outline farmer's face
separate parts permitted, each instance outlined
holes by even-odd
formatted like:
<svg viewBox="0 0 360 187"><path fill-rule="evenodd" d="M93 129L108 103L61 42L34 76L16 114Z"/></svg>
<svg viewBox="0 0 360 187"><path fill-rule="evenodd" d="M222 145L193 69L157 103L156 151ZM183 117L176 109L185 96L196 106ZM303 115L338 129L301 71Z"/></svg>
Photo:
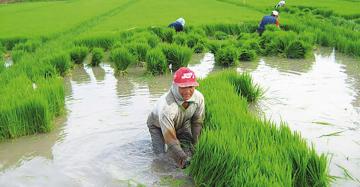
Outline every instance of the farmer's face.
<svg viewBox="0 0 360 187"><path fill-rule="evenodd" d="M182 96L185 101L189 100L192 96L194 92L195 88L194 86L189 86L191 87L179 87L179 92L181 96Z"/></svg>

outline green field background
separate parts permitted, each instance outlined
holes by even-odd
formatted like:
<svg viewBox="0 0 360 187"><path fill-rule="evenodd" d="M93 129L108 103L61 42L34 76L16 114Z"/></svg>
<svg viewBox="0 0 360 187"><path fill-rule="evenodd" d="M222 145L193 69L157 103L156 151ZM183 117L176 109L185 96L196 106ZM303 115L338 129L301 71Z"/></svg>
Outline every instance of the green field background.
<svg viewBox="0 0 360 187"><path fill-rule="evenodd" d="M96 25L89 28L86 32L111 32L124 30L136 27L143 27L156 25L161 26L166 25L173 21L179 17L185 17L187 25L196 25L214 23L236 23L246 21L258 21L273 8L277 1L271 0L257 0L255 1L243 0L144 0L71 0L67 1L56 1L34 2L7 4L0 4L0 38L15 37L23 37L50 36L59 33L65 32L80 26L89 20L101 18ZM286 6L307 6L327 8L332 10L339 15L349 15L360 14L360 1L340 0L319 0L315 1L305 0L298 0L294 1L288 1ZM280 17L281 21L286 21L287 18Z"/></svg>

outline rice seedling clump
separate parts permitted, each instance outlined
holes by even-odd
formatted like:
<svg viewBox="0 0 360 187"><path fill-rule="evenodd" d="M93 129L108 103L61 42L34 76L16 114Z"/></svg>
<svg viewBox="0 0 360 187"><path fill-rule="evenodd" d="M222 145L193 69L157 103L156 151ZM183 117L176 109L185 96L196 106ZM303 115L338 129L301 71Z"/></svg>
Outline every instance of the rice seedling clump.
<svg viewBox="0 0 360 187"><path fill-rule="evenodd" d="M209 76L203 80L201 80L199 89L203 94L207 102L205 118L204 130L196 147L196 151L192 158L189 171L194 180L196 185L203 186L328 186L330 181L328 169L328 158L323 154L318 155L315 151L313 147L309 147L304 139L296 132L292 132L285 123L278 125L265 119L261 119L253 113L248 110L248 102L257 100L254 93L261 93L261 89L255 86L252 81L249 74L244 74L240 75L233 71L223 71Z"/></svg>
<svg viewBox="0 0 360 187"><path fill-rule="evenodd" d="M79 46L75 47L70 51L70 56L72 61L77 64L81 64L83 62L89 51L87 47Z"/></svg>
<svg viewBox="0 0 360 187"><path fill-rule="evenodd" d="M238 56L236 48L233 46L226 46L228 47L220 48L218 51L215 55L215 62L220 65L223 66L231 66L236 65L237 60Z"/></svg>
<svg viewBox="0 0 360 187"><path fill-rule="evenodd" d="M131 63L135 63L136 61L136 57L130 53L127 49L123 48L118 48L113 50L112 49L110 56L110 60L114 63L116 70L121 71L125 71Z"/></svg>
<svg viewBox="0 0 360 187"><path fill-rule="evenodd" d="M94 48L92 51L91 65L94 66L98 66L103 58L104 58L104 50L101 48Z"/></svg>
<svg viewBox="0 0 360 187"><path fill-rule="evenodd" d="M149 50L146 56L146 67L147 71L154 75L164 74L166 72L167 68L167 63L166 56L163 54L162 49L158 48L153 49Z"/></svg>

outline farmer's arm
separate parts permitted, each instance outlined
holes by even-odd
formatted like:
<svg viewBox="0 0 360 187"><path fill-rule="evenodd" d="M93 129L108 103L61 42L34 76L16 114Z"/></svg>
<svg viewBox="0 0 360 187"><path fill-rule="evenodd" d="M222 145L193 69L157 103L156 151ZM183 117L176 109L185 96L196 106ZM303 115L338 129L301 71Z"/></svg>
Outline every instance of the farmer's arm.
<svg viewBox="0 0 360 187"><path fill-rule="evenodd" d="M193 140L193 144L196 144L200 135L202 128L205 112L205 105L203 97L202 97L196 110L191 120L191 124Z"/></svg>
<svg viewBox="0 0 360 187"><path fill-rule="evenodd" d="M180 143L176 136L176 133L174 125L174 113L173 115L171 111L164 111L159 117L160 125L164 138L165 142L168 146L168 149L171 154L179 165L181 167L183 166L183 162L186 160L187 156L185 152L183 150L180 145Z"/></svg>

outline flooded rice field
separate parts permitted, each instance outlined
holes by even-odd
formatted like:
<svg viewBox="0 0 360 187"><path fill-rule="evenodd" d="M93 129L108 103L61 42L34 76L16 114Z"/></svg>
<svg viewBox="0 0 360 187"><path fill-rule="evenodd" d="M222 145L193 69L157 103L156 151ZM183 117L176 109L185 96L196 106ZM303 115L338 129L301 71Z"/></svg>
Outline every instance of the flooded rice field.
<svg viewBox="0 0 360 187"><path fill-rule="evenodd" d="M66 80L66 115L56 120L56 127L51 133L25 137L0 143L0 186L136 186L140 184L147 186L156 186L169 185L169 181L181 182L185 186L193 186L191 179L187 177L168 160L157 158L152 154L150 138L146 124L146 118L157 100L171 85L171 75L152 78L143 76L143 71L138 68L129 69L128 75L115 78L113 68L108 64L103 64L97 68L76 65L71 75ZM340 178L331 185L336 186L360 186L360 62L327 49L323 49L315 52L315 59L303 60L292 60L273 58L263 58L255 63L242 63L237 67L238 72L246 71L250 72L255 82L267 90L264 97L256 107L260 114L277 122L286 121L293 130L300 131L303 137L313 144L319 152L327 153L331 156L330 173ZM188 66L194 70L198 77L206 77L214 68L214 56L206 53L199 63L192 63Z"/></svg>

